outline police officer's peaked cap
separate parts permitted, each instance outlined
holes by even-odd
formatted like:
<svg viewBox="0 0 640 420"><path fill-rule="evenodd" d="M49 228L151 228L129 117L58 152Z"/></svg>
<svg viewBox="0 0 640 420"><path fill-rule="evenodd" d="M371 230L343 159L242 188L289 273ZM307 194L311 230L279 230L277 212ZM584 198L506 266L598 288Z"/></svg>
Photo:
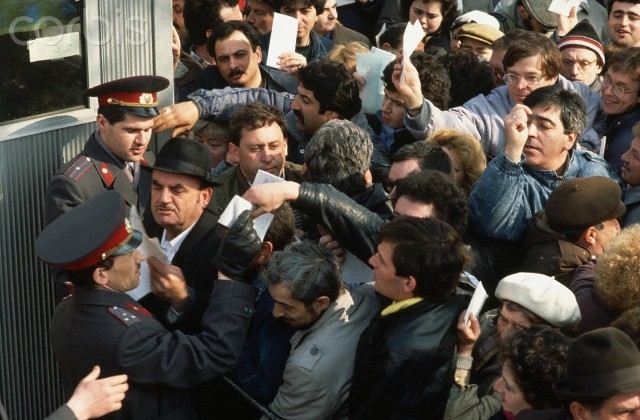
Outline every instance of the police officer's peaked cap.
<svg viewBox="0 0 640 420"><path fill-rule="evenodd" d="M142 240L142 236L140 232L133 229L126 218L129 208L121 194L113 189L90 199L57 218L43 230L37 239L35 244L37 256L47 264L69 270L79 270L91 267L111 256L123 255L131 252L139 246Z"/></svg>
<svg viewBox="0 0 640 420"><path fill-rule="evenodd" d="M99 85L86 90L83 93L87 96L93 96L98 98L98 102L101 107L108 106L115 107L123 112L144 117L154 117L158 115L157 104L158 106L157 92L161 91L168 87L170 83L166 78L158 76L135 76L116 80Z"/></svg>

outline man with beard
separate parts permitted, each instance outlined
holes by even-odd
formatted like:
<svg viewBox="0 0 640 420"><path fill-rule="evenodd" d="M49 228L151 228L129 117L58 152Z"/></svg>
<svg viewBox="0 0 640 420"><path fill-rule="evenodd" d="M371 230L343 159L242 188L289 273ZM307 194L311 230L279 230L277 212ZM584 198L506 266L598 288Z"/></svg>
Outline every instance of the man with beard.
<svg viewBox="0 0 640 420"><path fill-rule="evenodd" d="M219 175L215 180L220 185L216 189L211 202L211 206L225 208L235 195L241 195L252 185L259 170L290 180L301 180L301 166L286 161L288 149L284 120L282 112L268 105L257 103L251 103L241 108L235 113L230 122L230 128L231 142L229 146L231 152L238 164Z"/></svg>
<svg viewBox="0 0 640 420"><path fill-rule="evenodd" d="M207 43L208 52L213 58L216 65L205 68L198 76L198 87L206 89L222 89L228 86L252 88L260 87L274 91L295 93L297 88L297 80L291 76L287 76L281 71L260 64L263 52L258 44L259 34L251 25L242 21L230 21L222 24L215 29Z"/></svg>
<svg viewBox="0 0 640 420"><path fill-rule="evenodd" d="M356 292L350 292L343 286L340 264L336 256L316 245L304 242L291 245L284 250L273 253L262 277L274 302L273 315L297 330L291 338L291 352L287 360L283 376L284 381L269 408L280 418L345 418L347 413L346 402L353 369L354 351L360 334L378 308L378 304L370 287L362 287Z"/></svg>

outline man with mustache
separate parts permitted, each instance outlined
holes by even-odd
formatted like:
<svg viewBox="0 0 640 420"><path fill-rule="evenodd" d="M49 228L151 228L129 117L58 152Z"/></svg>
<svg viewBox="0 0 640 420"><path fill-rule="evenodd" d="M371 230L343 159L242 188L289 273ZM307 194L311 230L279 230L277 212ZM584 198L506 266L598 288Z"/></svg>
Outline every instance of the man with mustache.
<svg viewBox="0 0 640 420"><path fill-rule="evenodd" d="M238 164L219 175L215 180L219 185L216 189L211 202L211 206L225 208L235 195L241 195L252 185L259 169L276 176L289 180L301 181L301 166L286 161L288 151L287 138L283 113L271 106L259 103L252 103L244 106L235 113L230 122L230 129L231 141L228 148Z"/></svg>
<svg viewBox="0 0 640 420"><path fill-rule="evenodd" d="M347 119L367 131L372 137L374 144L378 143L377 137L368 124L367 119L362 110L362 105L356 80L342 64L326 60L317 60L298 71L299 79L297 95L284 92L276 92L260 88L246 89L200 90L190 95L191 101L175 104L163 109L160 116L155 120L154 128L160 131L172 128L175 136L190 129L200 117L214 120L218 122L227 122L241 105L252 102L259 102L269 104L286 113L285 118L286 129L288 133L288 160L298 164L303 164L304 150L311 137L320 126L331 119ZM375 148L371 161L374 167L389 165L384 152Z"/></svg>
<svg viewBox="0 0 640 420"><path fill-rule="evenodd" d="M151 217L144 217L148 235L157 237L168 260L181 269L186 280L168 284L152 282L153 293L144 297L139 301L161 322L187 333L198 333L201 329L200 320L206 308L213 286L211 276L216 270L211 261L218 249L222 235L217 223L219 215L217 209L207 208L215 185L210 175L211 162L209 153L204 145L195 140L183 138L173 138L168 141L159 152L155 164L147 168L151 173ZM188 317L181 316L183 312L190 313Z"/></svg>
<svg viewBox="0 0 640 420"><path fill-rule="evenodd" d="M107 190L115 190L121 193L129 205L144 209L149 195L149 180L144 171L140 171L140 163L145 159L152 159L152 155L146 152L152 135L153 117L158 116L157 103L157 93L169 86L169 80L158 76L137 76L117 80L99 85L85 91L85 95L98 98L97 129L86 142L82 151L57 172L48 184L45 195L44 224L47 225L64 213L91 198ZM60 270L52 270L52 275L56 284L55 293L57 302L69 293L66 280Z"/></svg>
<svg viewBox="0 0 640 420"><path fill-rule="evenodd" d="M198 76L198 84L200 88L211 89L222 89L228 86L251 88L261 87L275 91L295 93L297 89L297 81L294 77L285 75L281 70L274 69L260 64L263 52L259 44L259 33L248 23L241 21L230 21L222 24L215 29L207 43L208 50L216 65L205 68Z"/></svg>
<svg viewBox="0 0 640 420"><path fill-rule="evenodd" d="M146 258L137 248L142 240L142 234L132 228L126 217L129 209L122 195L115 191L108 191L90 199L57 219L44 229L36 241L36 253L43 262L62 268L75 287L73 295L58 306L53 316L51 333L54 356L59 366L65 391L69 396L76 385L97 364L104 375L127 374L129 387L120 410L110 415L110 419L172 418L196 419L187 388L206 380L223 375L232 368L239 356L253 310L254 290L245 278L245 269L260 250L261 243L254 229L248 212L242 213L223 239L214 260L219 273L206 312L202 319L202 333L189 336L179 332L171 332L126 293L138 286L141 262ZM165 265L150 256L151 276L158 281L168 281L181 275L179 267Z"/></svg>

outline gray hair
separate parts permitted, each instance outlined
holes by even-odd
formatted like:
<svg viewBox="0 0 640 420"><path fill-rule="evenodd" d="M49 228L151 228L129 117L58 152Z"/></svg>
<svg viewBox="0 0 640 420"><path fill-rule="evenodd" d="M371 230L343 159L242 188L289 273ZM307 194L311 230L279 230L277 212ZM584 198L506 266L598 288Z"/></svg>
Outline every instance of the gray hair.
<svg viewBox="0 0 640 420"><path fill-rule="evenodd" d="M284 282L291 292L294 299L301 301L306 305L310 304L320 297L328 296L333 303L344 290L341 275L341 268L338 258L330 252L314 244L306 242L290 244L285 250L273 253L269 260L268 265L262 273L262 278L267 286L277 285Z"/></svg>
<svg viewBox="0 0 640 420"><path fill-rule="evenodd" d="M369 168L373 149L373 145L369 134L361 128L347 120L334 119L327 122L320 127L313 136L305 149L304 162L307 168L306 178L311 182L332 184L336 189L350 196L357 194L365 189L364 175Z"/></svg>

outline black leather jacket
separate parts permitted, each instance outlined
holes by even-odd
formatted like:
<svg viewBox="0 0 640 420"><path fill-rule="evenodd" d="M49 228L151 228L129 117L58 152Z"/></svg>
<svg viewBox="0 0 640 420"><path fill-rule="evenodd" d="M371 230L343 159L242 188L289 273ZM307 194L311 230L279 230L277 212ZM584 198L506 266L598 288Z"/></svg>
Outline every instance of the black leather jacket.
<svg viewBox="0 0 640 420"><path fill-rule="evenodd" d="M442 419L446 405L448 393L453 381L455 364L454 360L457 318L467 305L471 297L457 294L445 303L436 303L425 300L385 316L379 315L372 320L370 325L361 335L357 350L349 402L350 419Z"/></svg>
<svg viewBox="0 0 640 420"><path fill-rule="evenodd" d="M386 222L381 216L354 202L355 201L328 184L315 184L306 182L301 184L299 198L291 205L324 225L333 234L334 238L342 244L352 253L362 261L367 262L376 251L378 240L377 233Z"/></svg>

